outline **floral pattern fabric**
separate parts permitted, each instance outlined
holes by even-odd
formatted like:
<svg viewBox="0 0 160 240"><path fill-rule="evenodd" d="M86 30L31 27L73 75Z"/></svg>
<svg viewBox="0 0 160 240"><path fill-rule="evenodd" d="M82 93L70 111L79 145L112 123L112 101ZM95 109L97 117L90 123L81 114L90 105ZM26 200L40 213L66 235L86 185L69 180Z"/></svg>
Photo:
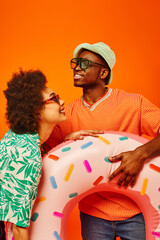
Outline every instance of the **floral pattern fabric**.
<svg viewBox="0 0 160 240"><path fill-rule="evenodd" d="M31 214L32 207L34 203L35 199L37 195L37 189L41 174L42 170L42 162L40 148L40 141L39 137L37 133L33 134L16 134L10 130L9 130L1 140L0 143L0 220L3 221L11 222L19 226L24 227L29 226Z"/></svg>

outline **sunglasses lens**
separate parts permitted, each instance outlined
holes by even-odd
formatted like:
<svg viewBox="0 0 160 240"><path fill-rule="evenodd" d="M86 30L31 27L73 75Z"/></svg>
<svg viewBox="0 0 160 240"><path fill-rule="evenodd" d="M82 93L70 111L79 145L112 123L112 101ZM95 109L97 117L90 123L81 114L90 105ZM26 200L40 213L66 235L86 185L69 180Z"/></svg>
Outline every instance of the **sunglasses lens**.
<svg viewBox="0 0 160 240"><path fill-rule="evenodd" d="M59 95L53 95L51 98L47 99L41 103L44 103L42 104L48 103L53 101L59 104L60 104L60 99Z"/></svg>
<svg viewBox="0 0 160 240"><path fill-rule="evenodd" d="M87 69L89 65L89 61L86 59L80 59L79 62L80 68L83 70Z"/></svg>
<svg viewBox="0 0 160 240"><path fill-rule="evenodd" d="M56 95L57 104L58 103L60 103L60 99L59 95Z"/></svg>
<svg viewBox="0 0 160 240"><path fill-rule="evenodd" d="M89 64L89 60L85 59L77 58L75 58L71 60L70 63L71 68L74 69L79 65L82 70L84 70L88 68Z"/></svg>
<svg viewBox="0 0 160 240"><path fill-rule="evenodd" d="M52 100L58 103L60 102L60 100L59 95L54 95L56 96L53 96Z"/></svg>
<svg viewBox="0 0 160 240"><path fill-rule="evenodd" d="M73 59L70 61L70 65L73 70L77 65L76 61Z"/></svg>
<svg viewBox="0 0 160 240"><path fill-rule="evenodd" d="M48 102L53 101L57 103L60 103L60 99L59 95L55 95L53 96L49 99L47 100Z"/></svg>

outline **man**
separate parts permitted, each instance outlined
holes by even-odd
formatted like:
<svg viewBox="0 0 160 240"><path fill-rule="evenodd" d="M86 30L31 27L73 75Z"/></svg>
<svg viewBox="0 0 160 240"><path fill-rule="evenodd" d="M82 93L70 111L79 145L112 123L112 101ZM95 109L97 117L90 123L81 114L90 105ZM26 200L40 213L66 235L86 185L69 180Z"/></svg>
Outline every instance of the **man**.
<svg viewBox="0 0 160 240"><path fill-rule="evenodd" d="M52 147L67 139L80 139L87 134L87 129L94 129L106 131L120 131L132 133L139 135L145 134L155 138L154 139L133 151L122 153L109 159L114 162L121 160L121 165L113 172L109 178L109 182L120 173L122 173L118 181L118 185L126 187L129 185L133 186L140 171L146 159L160 155L160 136L158 133L160 126L160 109L151 103L141 95L128 93L119 90L106 87L112 80L112 69L115 63L115 54L105 43L97 43L93 44L83 43L78 46L75 50L71 62L71 66L74 76L74 86L83 88L83 96L67 106L65 110L68 120L55 128L51 137L47 143ZM145 226L143 216L137 205L130 199L122 195L116 193L100 192L88 196L79 203L79 207L81 212L82 236L84 240L113 240L119 235L121 239L136 240L145 240Z"/></svg>

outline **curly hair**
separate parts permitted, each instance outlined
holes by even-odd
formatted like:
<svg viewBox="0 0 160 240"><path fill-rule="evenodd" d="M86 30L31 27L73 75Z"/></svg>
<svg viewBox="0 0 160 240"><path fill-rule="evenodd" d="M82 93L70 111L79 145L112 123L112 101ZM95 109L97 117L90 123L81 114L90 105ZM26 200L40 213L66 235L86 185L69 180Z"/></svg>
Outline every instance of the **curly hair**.
<svg viewBox="0 0 160 240"><path fill-rule="evenodd" d="M38 132L39 129L40 111L43 105L42 100L43 102L42 90L45 89L47 81L45 75L39 70L35 70L23 71L21 68L18 73L14 73L11 79L7 84L8 88L4 92L5 98L6 96L7 102L6 113L7 121L12 131L18 134L33 133Z"/></svg>

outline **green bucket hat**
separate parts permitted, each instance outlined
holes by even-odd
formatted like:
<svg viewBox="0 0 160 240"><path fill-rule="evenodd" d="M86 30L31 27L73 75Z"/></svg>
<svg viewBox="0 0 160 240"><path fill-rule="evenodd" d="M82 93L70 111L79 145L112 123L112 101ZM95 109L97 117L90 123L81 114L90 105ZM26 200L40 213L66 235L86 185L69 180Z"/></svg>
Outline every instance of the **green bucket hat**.
<svg viewBox="0 0 160 240"><path fill-rule="evenodd" d="M116 58L114 53L109 46L102 42L97 42L99 43L91 44L87 43L83 43L77 46L74 51L73 56L74 58L78 58L81 52L85 49L97 54L101 56L107 63L110 68L110 72L109 79L107 79L107 84L110 84L112 80L112 69L116 61Z"/></svg>

